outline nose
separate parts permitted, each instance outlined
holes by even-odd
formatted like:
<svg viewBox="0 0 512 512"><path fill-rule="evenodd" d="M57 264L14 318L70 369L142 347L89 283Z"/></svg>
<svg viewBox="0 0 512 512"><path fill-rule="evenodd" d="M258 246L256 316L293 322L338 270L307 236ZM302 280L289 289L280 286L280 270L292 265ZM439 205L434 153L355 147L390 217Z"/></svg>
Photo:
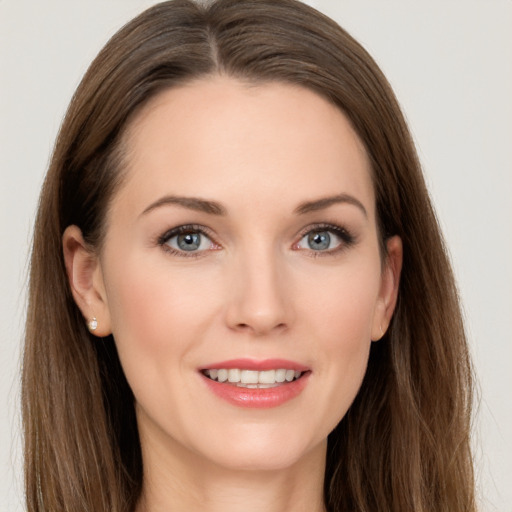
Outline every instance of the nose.
<svg viewBox="0 0 512 512"><path fill-rule="evenodd" d="M291 292L283 263L277 255L268 249L259 251L253 250L250 255L240 255L239 261L234 265L234 271L232 277L232 286L226 312L226 322L230 329L258 336L285 331L289 328L293 320L293 312Z"/></svg>

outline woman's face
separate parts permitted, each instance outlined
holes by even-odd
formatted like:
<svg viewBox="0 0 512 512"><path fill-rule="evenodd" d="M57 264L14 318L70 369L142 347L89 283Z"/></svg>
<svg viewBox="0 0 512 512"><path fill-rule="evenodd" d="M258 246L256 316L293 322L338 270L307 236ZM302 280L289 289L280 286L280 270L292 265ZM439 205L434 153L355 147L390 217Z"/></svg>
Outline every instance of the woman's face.
<svg viewBox="0 0 512 512"><path fill-rule="evenodd" d="M274 469L288 467L315 451L324 452L328 435L352 404L365 372L371 341L379 338L387 327L394 304L400 264L399 240L391 239L389 264L380 257L375 214L375 201L368 160L362 145L340 110L307 89L277 83L249 85L216 76L162 93L138 114L126 136L127 178L112 202L107 221L107 234L94 275L96 298L91 301L101 328L112 331L126 376L134 393L143 453L180 453L180 460L200 460L232 469Z"/></svg>

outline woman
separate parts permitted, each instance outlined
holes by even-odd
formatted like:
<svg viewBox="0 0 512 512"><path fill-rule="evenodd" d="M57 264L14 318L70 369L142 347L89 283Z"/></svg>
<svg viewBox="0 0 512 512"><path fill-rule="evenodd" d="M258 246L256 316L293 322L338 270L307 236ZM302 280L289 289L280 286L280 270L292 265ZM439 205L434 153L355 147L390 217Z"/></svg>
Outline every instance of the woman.
<svg viewBox="0 0 512 512"><path fill-rule="evenodd" d="M451 510L475 510L469 437L471 373L455 285L411 139L390 87L369 55L334 22L296 1L219 1L206 7L187 1L165 2L145 12L113 37L90 67L76 93L63 124L42 193L35 231L23 379L27 497L29 510L240 510Z"/></svg>

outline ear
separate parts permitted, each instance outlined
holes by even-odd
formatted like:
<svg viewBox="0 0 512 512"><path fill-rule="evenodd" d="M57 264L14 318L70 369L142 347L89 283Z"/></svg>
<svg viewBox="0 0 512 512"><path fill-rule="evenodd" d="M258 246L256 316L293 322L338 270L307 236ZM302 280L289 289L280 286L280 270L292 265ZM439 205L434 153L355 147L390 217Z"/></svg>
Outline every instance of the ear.
<svg viewBox="0 0 512 512"><path fill-rule="evenodd" d="M403 254L402 239L398 236L393 236L387 240L386 244L387 250L386 258L381 275L381 284L372 324L372 332L371 337L372 341L376 341L382 338L390 323L397 301L401 269L402 268Z"/></svg>
<svg viewBox="0 0 512 512"><path fill-rule="evenodd" d="M87 324L92 318L97 318L97 328L93 331L94 335L101 337L111 334L110 316L99 258L84 241L81 230L76 226L72 225L65 230L62 239L64 259L70 287L74 300L81 311Z"/></svg>

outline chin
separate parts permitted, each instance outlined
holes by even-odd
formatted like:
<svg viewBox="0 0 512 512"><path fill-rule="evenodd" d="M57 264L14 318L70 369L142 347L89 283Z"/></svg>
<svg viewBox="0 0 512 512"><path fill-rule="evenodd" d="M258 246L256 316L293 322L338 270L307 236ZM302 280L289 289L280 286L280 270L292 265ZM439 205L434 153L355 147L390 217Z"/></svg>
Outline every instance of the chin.
<svg viewBox="0 0 512 512"><path fill-rule="evenodd" d="M315 442L306 442L307 436L291 435L289 431L283 430L279 432L262 432L260 428L257 433L253 431L250 435L233 435L218 443L213 443L208 446L207 453L203 452L212 463L227 470L246 471L275 471L284 470L293 466L314 454L324 457L327 444L326 439Z"/></svg>

